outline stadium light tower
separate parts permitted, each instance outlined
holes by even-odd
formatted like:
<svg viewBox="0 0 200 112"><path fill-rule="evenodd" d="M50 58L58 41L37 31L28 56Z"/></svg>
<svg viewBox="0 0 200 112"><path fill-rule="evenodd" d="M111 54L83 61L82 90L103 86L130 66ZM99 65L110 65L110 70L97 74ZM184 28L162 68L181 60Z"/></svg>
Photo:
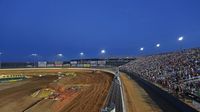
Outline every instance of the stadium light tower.
<svg viewBox="0 0 200 112"><path fill-rule="evenodd" d="M35 69L36 67L36 63L38 55L39 54L34 53L30 55L33 57L34 64Z"/></svg>
<svg viewBox="0 0 200 112"><path fill-rule="evenodd" d="M156 51L158 54L160 49L159 50L160 47L160 43L157 43L155 47L157 48Z"/></svg>
<svg viewBox="0 0 200 112"><path fill-rule="evenodd" d="M56 56L59 62L59 59L61 59L61 61L64 56L62 53L58 53Z"/></svg>
<svg viewBox="0 0 200 112"><path fill-rule="evenodd" d="M103 49L102 48L101 53L102 58L104 58L106 51L107 50Z"/></svg>
<svg viewBox="0 0 200 112"><path fill-rule="evenodd" d="M80 58L81 64L82 64L84 53L82 52L80 52Z"/></svg>
<svg viewBox="0 0 200 112"><path fill-rule="evenodd" d="M140 50L140 55L143 55L144 47L142 47L138 50Z"/></svg>
<svg viewBox="0 0 200 112"><path fill-rule="evenodd" d="M182 50L182 47L181 42L183 41L184 37L182 36L178 38L178 40L180 43L180 50Z"/></svg>

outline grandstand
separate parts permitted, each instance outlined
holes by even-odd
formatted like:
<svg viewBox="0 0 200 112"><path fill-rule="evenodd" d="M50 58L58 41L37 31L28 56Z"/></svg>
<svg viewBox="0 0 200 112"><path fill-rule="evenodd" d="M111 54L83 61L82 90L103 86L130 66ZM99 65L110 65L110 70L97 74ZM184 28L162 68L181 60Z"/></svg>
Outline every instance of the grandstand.
<svg viewBox="0 0 200 112"><path fill-rule="evenodd" d="M175 96L180 99L185 100L183 101L189 100L193 100L191 101L195 102L196 106L199 107L200 101L200 70L200 48L195 48L191 49L187 49L180 51L154 55L139 57L135 60L128 63L122 66L120 66L120 70L130 74L138 74L135 76L137 76L152 83Z"/></svg>

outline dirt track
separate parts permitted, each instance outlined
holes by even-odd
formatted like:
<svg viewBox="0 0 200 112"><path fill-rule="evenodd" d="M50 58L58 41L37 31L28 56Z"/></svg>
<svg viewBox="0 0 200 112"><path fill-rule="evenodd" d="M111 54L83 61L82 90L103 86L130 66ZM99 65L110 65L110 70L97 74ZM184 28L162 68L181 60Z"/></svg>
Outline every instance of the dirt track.
<svg viewBox="0 0 200 112"><path fill-rule="evenodd" d="M0 111L5 112L22 112L23 110L34 102L40 99L35 99L30 96L32 93L32 92L36 91L36 90L46 86L49 83L53 81L53 80L57 78L54 76L46 76L42 78L34 78L26 80L25 83L24 83L24 81L20 82L13 82L18 85L20 85L19 86L8 88L0 91ZM19 84L22 83L23 83L25 84Z"/></svg>
<svg viewBox="0 0 200 112"><path fill-rule="evenodd" d="M128 112L162 112L162 111L155 103L145 91L142 87L141 87L133 80L129 79L129 77L123 73L122 73L121 77L120 75L122 82L124 91L125 99L125 104L127 111Z"/></svg>
<svg viewBox="0 0 200 112"><path fill-rule="evenodd" d="M51 82L56 79L57 79L57 76L46 76L41 78L37 77L29 79L19 82L12 82L15 84L6 84L0 85L0 87L5 87L4 89L0 90L0 112L21 112L25 110L27 111L25 112L56 112L58 111L53 108L54 104L59 104L59 101L53 101L49 99L45 99L35 98L31 97L30 95L37 90L45 87ZM62 84L67 85L65 86L74 84L85 85L84 87L78 95L76 95L73 100L69 102L58 112L98 112L104 104L112 80L112 76L107 74L108 73L98 72L93 73L90 71L79 71L76 73L80 74L75 78L64 80L63 80ZM12 74L16 73L24 73L34 75L41 74L47 74L47 73L41 70L37 71L33 70L29 71L21 71L17 70L19 71L1 71L1 73L8 74L12 73ZM47 72L50 73L56 73L60 71L60 70L49 70ZM65 70L61 70L62 71L67 71Z"/></svg>

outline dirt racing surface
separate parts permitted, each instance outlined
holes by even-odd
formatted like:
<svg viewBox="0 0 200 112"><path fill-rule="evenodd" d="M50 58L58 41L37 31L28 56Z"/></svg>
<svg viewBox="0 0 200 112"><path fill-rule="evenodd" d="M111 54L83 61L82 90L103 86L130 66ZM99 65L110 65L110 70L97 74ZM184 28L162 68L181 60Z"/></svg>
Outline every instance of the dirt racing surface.
<svg viewBox="0 0 200 112"><path fill-rule="evenodd" d="M112 80L113 75L99 71L81 70L74 70L56 69L54 70L6 70L0 71L0 74L19 74L30 75L33 77L21 81L13 82L0 83L0 112L99 112L104 105ZM67 71L74 74L69 74L59 75L62 73L67 73ZM37 75L43 75L40 77Z"/></svg>
<svg viewBox="0 0 200 112"><path fill-rule="evenodd" d="M143 88L138 85L135 81L131 79L126 75L123 72L122 75L120 77L123 85L123 89L125 98L125 104L127 111L128 112L162 112L162 111L159 107L159 106L155 104L155 103L145 91Z"/></svg>

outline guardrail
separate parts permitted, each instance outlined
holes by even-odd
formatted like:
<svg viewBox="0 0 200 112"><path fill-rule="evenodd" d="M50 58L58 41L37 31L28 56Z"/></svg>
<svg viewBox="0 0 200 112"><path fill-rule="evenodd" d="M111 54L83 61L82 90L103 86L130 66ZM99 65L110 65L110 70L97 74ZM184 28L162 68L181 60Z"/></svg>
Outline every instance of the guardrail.
<svg viewBox="0 0 200 112"><path fill-rule="evenodd" d="M122 88L121 81L119 75L120 75L119 72L115 72L117 73L113 72L109 71L109 72L114 74L116 76L113 79L109 92L107 98L107 100L103 109L101 109L101 112L125 112L124 100Z"/></svg>
<svg viewBox="0 0 200 112"><path fill-rule="evenodd" d="M123 112L122 100L122 96L121 92L120 87L121 86L119 81L116 75L113 79L111 87L109 91L106 103L104 107L101 111L102 112Z"/></svg>

